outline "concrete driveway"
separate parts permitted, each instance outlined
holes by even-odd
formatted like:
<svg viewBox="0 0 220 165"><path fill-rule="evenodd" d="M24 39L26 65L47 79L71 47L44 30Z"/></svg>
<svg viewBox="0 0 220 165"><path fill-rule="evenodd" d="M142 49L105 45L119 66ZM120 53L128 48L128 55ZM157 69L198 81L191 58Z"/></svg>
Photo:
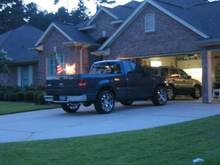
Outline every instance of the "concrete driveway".
<svg viewBox="0 0 220 165"><path fill-rule="evenodd" d="M220 114L220 104L215 104L209 105L191 101L177 101L175 102L169 102L167 106L157 107L153 106L150 102L143 102L137 103L133 106L129 107L124 107L118 104L114 113L106 115L98 115L94 110L93 106L86 108L82 107L78 113L74 114L66 114L61 109L57 109L42 111L23 113L10 115L0 116L0 143L20 141L27 141L45 139L63 138L102 134L134 130L156 127L166 125L183 122Z"/></svg>

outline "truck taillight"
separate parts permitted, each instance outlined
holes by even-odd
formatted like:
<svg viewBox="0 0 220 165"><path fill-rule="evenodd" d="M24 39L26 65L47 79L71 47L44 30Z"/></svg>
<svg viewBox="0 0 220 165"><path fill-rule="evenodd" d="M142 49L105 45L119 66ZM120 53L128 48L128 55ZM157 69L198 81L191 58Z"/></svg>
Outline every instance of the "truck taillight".
<svg viewBox="0 0 220 165"><path fill-rule="evenodd" d="M81 87L85 87L86 85L86 81L82 79L80 80L79 81L78 86Z"/></svg>

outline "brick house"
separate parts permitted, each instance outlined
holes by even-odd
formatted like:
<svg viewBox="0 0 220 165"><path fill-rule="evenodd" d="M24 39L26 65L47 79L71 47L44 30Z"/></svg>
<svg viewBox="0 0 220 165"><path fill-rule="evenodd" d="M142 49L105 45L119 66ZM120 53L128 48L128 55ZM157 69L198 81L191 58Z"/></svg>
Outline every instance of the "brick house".
<svg viewBox="0 0 220 165"><path fill-rule="evenodd" d="M86 23L76 26L72 26L72 30L75 29L74 33L63 28L55 28L56 24L52 24L56 32L50 26L36 45L40 50L40 69L47 69L41 73L45 75L42 84L49 75L50 70L48 66L51 59L47 57L50 53L46 50L54 51L54 47L66 56L70 56L74 58L71 62L65 59L65 62L75 63L80 64L76 67L77 73L81 73L86 72L88 67L95 58L94 55L106 59L135 59L141 61L143 65L148 65L153 66L155 63L160 66L171 66L183 69L193 77L201 81L203 85L203 103L211 103L213 99L213 89L220 88L220 9L220 1L212 2L205 0L195 0L191 1L183 0L146 0L142 2L131 1L127 4L113 8L109 8L101 7L93 17ZM78 37L81 33L84 37ZM70 51L65 54L64 51ZM70 25L67 25L71 29Z"/></svg>
<svg viewBox="0 0 220 165"><path fill-rule="evenodd" d="M29 26L25 25L13 30L12 30L0 35L0 50L4 51L8 54L7 55L11 60L11 61L8 67L9 71L6 75L6 73L0 73L0 85L3 86L19 86L23 87L27 86L36 85L38 84L37 80L38 60L38 56L36 52L32 49L38 38L42 35L42 31L31 26Z"/></svg>

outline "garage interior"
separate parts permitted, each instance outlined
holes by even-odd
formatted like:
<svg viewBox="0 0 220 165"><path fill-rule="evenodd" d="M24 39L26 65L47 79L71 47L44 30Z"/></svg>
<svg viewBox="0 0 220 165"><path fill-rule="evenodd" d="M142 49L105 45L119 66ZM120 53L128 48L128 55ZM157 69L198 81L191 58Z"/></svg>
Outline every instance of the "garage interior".
<svg viewBox="0 0 220 165"><path fill-rule="evenodd" d="M198 80L202 83L203 78L202 77L203 73L202 60L201 56L198 52L194 54L187 54L169 55L161 57L161 56L144 57L142 56L131 58L133 57L125 58L122 59L132 59L138 61L141 65L151 67L159 67L163 66L170 67L178 68L183 70L194 79ZM211 54L211 77L209 81L211 82L212 88L211 86L212 92L212 102L219 102L220 100L220 51L212 51ZM186 99L189 97L183 97Z"/></svg>

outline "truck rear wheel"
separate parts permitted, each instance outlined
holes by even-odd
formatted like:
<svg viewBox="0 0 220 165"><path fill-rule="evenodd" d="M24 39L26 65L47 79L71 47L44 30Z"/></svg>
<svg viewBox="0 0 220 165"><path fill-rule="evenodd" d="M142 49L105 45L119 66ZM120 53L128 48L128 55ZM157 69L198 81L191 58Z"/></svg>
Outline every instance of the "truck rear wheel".
<svg viewBox="0 0 220 165"><path fill-rule="evenodd" d="M168 99L167 89L166 88L162 86L158 86L155 90L152 99L153 104L157 106L164 105L167 103Z"/></svg>
<svg viewBox="0 0 220 165"><path fill-rule="evenodd" d="M68 103L66 104L62 104L62 108L65 112L69 113L73 113L77 112L80 107L80 103Z"/></svg>
<svg viewBox="0 0 220 165"><path fill-rule="evenodd" d="M112 92L108 90L103 90L105 91L101 91L98 95L97 100L94 105L95 105L95 108L98 113L102 114L106 114L110 113L114 110L115 104L115 97L113 93L114 92Z"/></svg>

